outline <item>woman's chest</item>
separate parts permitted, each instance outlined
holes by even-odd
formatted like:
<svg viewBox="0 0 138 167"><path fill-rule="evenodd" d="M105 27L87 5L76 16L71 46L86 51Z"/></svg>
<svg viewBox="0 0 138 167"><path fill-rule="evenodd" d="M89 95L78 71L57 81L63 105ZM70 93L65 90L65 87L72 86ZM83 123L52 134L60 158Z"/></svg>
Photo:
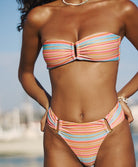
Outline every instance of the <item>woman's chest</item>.
<svg viewBox="0 0 138 167"><path fill-rule="evenodd" d="M99 32L109 32L120 35L124 25L120 18L119 19L120 16L118 15L116 10L112 8L108 5L98 5L100 6L90 7L86 9L80 8L80 10L79 11L76 7L70 10L67 8L67 10L57 10L52 13L51 16L42 28L40 33L42 38L42 42L46 40L53 39L62 39L74 42L79 40L85 37L86 36Z"/></svg>

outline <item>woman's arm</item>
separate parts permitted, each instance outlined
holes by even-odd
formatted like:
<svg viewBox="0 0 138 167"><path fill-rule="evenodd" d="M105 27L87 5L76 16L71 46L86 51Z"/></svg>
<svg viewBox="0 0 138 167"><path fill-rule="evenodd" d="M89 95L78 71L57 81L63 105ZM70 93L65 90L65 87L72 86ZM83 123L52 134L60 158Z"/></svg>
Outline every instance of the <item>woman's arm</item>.
<svg viewBox="0 0 138 167"><path fill-rule="evenodd" d="M128 0L127 0L125 1L124 2L123 16L123 20L125 29L125 35L128 39L135 47L138 51L138 9L135 5L135 4Z"/></svg>
<svg viewBox="0 0 138 167"><path fill-rule="evenodd" d="M123 16L123 20L125 25L125 34L129 41L134 45L137 50L138 50L138 9L131 1L127 0L123 2L125 3L123 11L124 12ZM133 94L138 90L138 73L136 73L136 74L129 83L125 86L118 92L118 96L122 96L126 98L130 97Z"/></svg>
<svg viewBox="0 0 138 167"><path fill-rule="evenodd" d="M135 76L118 92L118 97L128 98L132 95L137 92L138 88L138 71ZM134 120L130 109L129 108L126 103L121 100L120 103L125 113L126 117L127 118L129 123L130 123Z"/></svg>
<svg viewBox="0 0 138 167"><path fill-rule="evenodd" d="M121 12L123 17L122 18L124 24L125 30L125 35L128 39L135 47L138 51L138 9L131 1L127 0L125 0L121 6L122 9L120 9ZM118 92L118 96L121 97L127 98L134 94L138 89L138 72L131 80L128 84L127 84ZM129 123L133 121L133 117L131 111L125 102L121 100L120 103L124 111L125 115L128 120Z"/></svg>
<svg viewBox="0 0 138 167"><path fill-rule="evenodd" d="M42 106L46 109L48 109L50 100L50 95L48 95L48 94L37 80L34 75L34 66L39 53L41 48L41 43L40 39L39 30L42 25L41 17L39 13L40 13L40 9L38 8L36 9L34 9L29 13L24 25L23 32L22 46L20 62L19 69L19 79L24 89L28 94L30 96L34 99Z"/></svg>

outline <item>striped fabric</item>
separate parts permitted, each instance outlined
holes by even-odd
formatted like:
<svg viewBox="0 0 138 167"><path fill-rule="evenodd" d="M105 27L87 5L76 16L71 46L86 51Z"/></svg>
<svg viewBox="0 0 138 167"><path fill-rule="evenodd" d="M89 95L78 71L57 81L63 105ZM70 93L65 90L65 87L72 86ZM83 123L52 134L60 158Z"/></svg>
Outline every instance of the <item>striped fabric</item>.
<svg viewBox="0 0 138 167"><path fill-rule="evenodd" d="M50 69L69 63L76 60L96 61L116 61L120 59L120 54L119 50L121 38L120 36L112 33L106 32L101 32L99 33L93 34L86 37L74 43L69 41L63 40L46 40L43 44L43 57L47 64L47 68Z"/></svg>
<svg viewBox="0 0 138 167"><path fill-rule="evenodd" d="M90 122L80 123L70 122L62 120L59 120L57 116L54 113L51 108L49 108L47 118L47 122L50 127L56 130L58 129L58 133L65 141L76 155L81 162L83 164L88 167L92 167L94 165L98 151L101 145L108 133L112 131L112 129L122 122L125 118L124 113L119 102L115 105L115 106L110 112L110 113L106 115L104 119L100 119L96 121Z"/></svg>

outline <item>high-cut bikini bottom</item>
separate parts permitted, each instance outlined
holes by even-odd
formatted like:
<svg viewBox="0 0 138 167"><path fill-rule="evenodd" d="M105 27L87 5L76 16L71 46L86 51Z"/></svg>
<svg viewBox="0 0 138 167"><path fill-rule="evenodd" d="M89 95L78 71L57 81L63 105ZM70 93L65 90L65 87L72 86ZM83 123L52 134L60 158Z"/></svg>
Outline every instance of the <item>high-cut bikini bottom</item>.
<svg viewBox="0 0 138 167"><path fill-rule="evenodd" d="M111 132L113 128L120 124L124 119L125 118L124 113L119 102L117 102L117 103L113 109L103 118L95 121L82 123L71 122L67 121L61 120L55 115L51 108L49 108L47 118L47 123L51 128L55 129L60 136L61 136L71 149L76 155L82 164L88 167L92 167L94 165L98 151L102 143L107 135Z"/></svg>

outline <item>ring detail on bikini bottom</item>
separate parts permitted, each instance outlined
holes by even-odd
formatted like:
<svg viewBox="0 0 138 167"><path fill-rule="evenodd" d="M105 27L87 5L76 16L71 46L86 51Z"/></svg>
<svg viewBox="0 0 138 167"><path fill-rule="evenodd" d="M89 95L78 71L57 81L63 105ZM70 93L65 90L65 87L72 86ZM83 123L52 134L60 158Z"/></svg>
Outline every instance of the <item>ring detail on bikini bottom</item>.
<svg viewBox="0 0 138 167"><path fill-rule="evenodd" d="M104 120L108 130L110 131L108 132L112 132L112 129L106 118L104 118Z"/></svg>
<svg viewBox="0 0 138 167"><path fill-rule="evenodd" d="M57 134L59 130L59 123L60 119L58 118L57 122L57 126L56 130Z"/></svg>

